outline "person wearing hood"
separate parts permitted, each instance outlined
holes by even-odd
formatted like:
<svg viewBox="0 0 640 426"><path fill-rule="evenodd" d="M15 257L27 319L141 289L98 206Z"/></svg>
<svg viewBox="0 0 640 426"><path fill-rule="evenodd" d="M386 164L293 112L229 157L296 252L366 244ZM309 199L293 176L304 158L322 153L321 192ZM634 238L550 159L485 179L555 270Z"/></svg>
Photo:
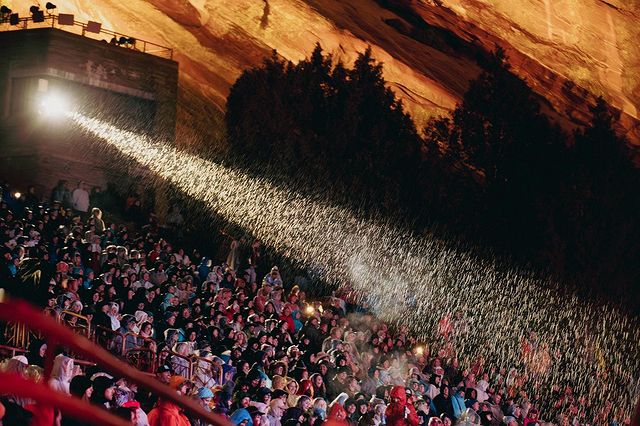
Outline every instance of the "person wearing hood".
<svg viewBox="0 0 640 426"><path fill-rule="evenodd" d="M73 374L74 362L72 358L67 357L62 354L60 354L55 357L49 385L52 390L59 392L70 393L69 387Z"/></svg>
<svg viewBox="0 0 640 426"><path fill-rule="evenodd" d="M196 395L196 399L198 403L206 412L212 412L211 406L214 396L213 392L207 387L201 387L198 391ZM193 419L192 417L191 422L193 426L206 426L207 422L203 420L199 419Z"/></svg>
<svg viewBox="0 0 640 426"><path fill-rule="evenodd" d="M456 388L452 388L451 403L452 403L454 419L458 419L462 413L466 410L465 399L464 400L465 392L464 387L461 387L456 390Z"/></svg>
<svg viewBox="0 0 640 426"><path fill-rule="evenodd" d="M82 375L78 375L71 380L69 388L71 396L81 399L86 403L89 403L93 390L93 382L87 377ZM81 426L85 424L85 421L64 415L62 419L61 426Z"/></svg>
<svg viewBox="0 0 640 426"><path fill-rule="evenodd" d="M44 362L47 348L47 344L45 340L39 339L35 339L30 342L29 349L27 356L30 365L35 365L44 368Z"/></svg>
<svg viewBox="0 0 640 426"><path fill-rule="evenodd" d="M91 403L102 407L108 409L115 407L114 397L116 386L115 381L111 378L105 375L100 375L93 380L93 390L90 399Z"/></svg>
<svg viewBox="0 0 640 426"><path fill-rule="evenodd" d="M198 277L201 283L205 282L207 280L209 273L210 272L212 263L210 259L206 257L203 257L201 262L198 267Z"/></svg>
<svg viewBox="0 0 640 426"><path fill-rule="evenodd" d="M149 412L148 416L149 426L189 426L191 425L187 417L179 406L172 402L161 397L156 407ZM169 386L180 394L184 391L186 379L181 376L173 376L170 381Z"/></svg>
<svg viewBox="0 0 640 426"><path fill-rule="evenodd" d="M246 409L251 417L254 426L264 426L266 423L265 414L264 410L254 405L250 406Z"/></svg>
<svg viewBox="0 0 640 426"><path fill-rule="evenodd" d="M118 329L118 333L114 339L113 344L113 352L120 354L126 354L130 350L138 347L138 342L134 328L136 324L135 319L132 315L127 315L123 316L120 322L121 327Z"/></svg>
<svg viewBox="0 0 640 426"><path fill-rule="evenodd" d="M337 426L348 426L349 424L347 420L347 413L343 406L335 400L334 400L329 407L328 413L327 420L328 421Z"/></svg>
<svg viewBox="0 0 640 426"><path fill-rule="evenodd" d="M450 394L451 390L447 385L441 387L441 392L433 399L433 403L435 407L436 414L440 415L444 414L451 419L454 418L454 409L451 395Z"/></svg>
<svg viewBox="0 0 640 426"><path fill-rule="evenodd" d="M74 377L70 382L69 390L71 395L77 398L81 399L85 402L90 402L90 399L93 392L93 383L90 378L83 375L79 375Z"/></svg>
<svg viewBox="0 0 640 426"><path fill-rule="evenodd" d="M289 407L284 413L281 419L282 426L290 426L301 425L305 420L305 415L302 409L298 407Z"/></svg>
<svg viewBox="0 0 640 426"><path fill-rule="evenodd" d="M119 306L117 303L113 302L109 304L110 309L107 314L109 316L110 320L111 330L116 331L120 328L119 311Z"/></svg>
<svg viewBox="0 0 640 426"><path fill-rule="evenodd" d="M281 426L281 419L283 415L286 408L286 402L281 398L275 398L271 400L267 414L268 426Z"/></svg>
<svg viewBox="0 0 640 426"><path fill-rule="evenodd" d="M232 402L232 389L230 391L223 389L217 390L214 394L214 405L213 412L225 418L228 418Z"/></svg>
<svg viewBox="0 0 640 426"><path fill-rule="evenodd" d="M0 371L7 374L14 374L22 377L23 378L27 378L28 360L24 355L17 355L0 363ZM25 407L32 402L29 398L22 397L14 395L7 395L8 400L24 408Z"/></svg>
<svg viewBox="0 0 640 426"><path fill-rule="evenodd" d="M232 413L229 419L230 423L234 426L253 426L253 422L252 418L247 409L243 408L239 408Z"/></svg>
<svg viewBox="0 0 640 426"><path fill-rule="evenodd" d="M418 417L412 404L407 402L406 389L402 386L394 386L390 392L390 396L391 402L386 410L387 425L392 426L416 426L420 423Z"/></svg>

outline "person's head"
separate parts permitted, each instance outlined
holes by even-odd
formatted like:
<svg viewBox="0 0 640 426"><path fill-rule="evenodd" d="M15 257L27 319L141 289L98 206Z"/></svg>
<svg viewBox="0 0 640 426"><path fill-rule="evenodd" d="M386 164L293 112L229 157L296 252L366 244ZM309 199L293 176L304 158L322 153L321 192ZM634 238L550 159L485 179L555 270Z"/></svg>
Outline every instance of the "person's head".
<svg viewBox="0 0 640 426"><path fill-rule="evenodd" d="M93 390L93 384L91 380L87 377L82 375L78 375L73 378L70 383L69 390L71 395L86 401L90 400Z"/></svg>
<svg viewBox="0 0 640 426"><path fill-rule="evenodd" d="M428 426L443 426L443 423L441 419L437 417L433 417L429 419L429 421Z"/></svg>
<svg viewBox="0 0 640 426"><path fill-rule="evenodd" d="M173 389L178 393L182 395L187 395L189 390L190 384L183 376L175 375L170 378L169 382L169 386Z"/></svg>
<svg viewBox="0 0 640 426"><path fill-rule="evenodd" d="M313 383L316 388L319 388L323 386L324 382L322 375L318 374L314 374L313 377Z"/></svg>
<svg viewBox="0 0 640 426"><path fill-rule="evenodd" d="M211 404L214 397L213 393L210 389L206 387L203 387L198 390L197 396L199 401L201 405L205 407L209 407Z"/></svg>
<svg viewBox="0 0 640 426"><path fill-rule="evenodd" d="M311 409L312 405L312 401L310 397L306 395L301 395L298 399L296 406L302 410L303 412L307 412Z"/></svg>
<svg viewBox="0 0 640 426"><path fill-rule="evenodd" d="M38 354L39 356L44 358L47 350L47 344L46 342L42 342L39 346L38 350Z"/></svg>
<svg viewBox="0 0 640 426"><path fill-rule="evenodd" d="M92 397L98 398L99 401L103 400L108 402L113 400L115 394L116 386L115 382L112 378L105 376L99 376L94 379L93 384L93 388Z"/></svg>
<svg viewBox="0 0 640 426"><path fill-rule="evenodd" d="M265 387L261 387L260 389L259 387L257 394L257 398L258 402L263 403L267 405L271 402L272 398L272 392L269 388Z"/></svg>
<svg viewBox="0 0 640 426"><path fill-rule="evenodd" d="M289 394L285 391L281 389L275 389L272 394L272 402L275 400L279 399L280 400L285 404L287 399L288 395Z"/></svg>
<svg viewBox="0 0 640 426"><path fill-rule="evenodd" d="M161 365L156 371L156 378L161 382L167 384L169 384L171 377L171 368L165 365Z"/></svg>
<svg viewBox="0 0 640 426"><path fill-rule="evenodd" d="M286 388L289 394L295 395L297 393L298 389L298 382L292 379L287 383Z"/></svg>
<svg viewBox="0 0 640 426"><path fill-rule="evenodd" d="M150 322L146 321L141 324L140 329L140 335L143 337L150 337L152 333L152 325Z"/></svg>

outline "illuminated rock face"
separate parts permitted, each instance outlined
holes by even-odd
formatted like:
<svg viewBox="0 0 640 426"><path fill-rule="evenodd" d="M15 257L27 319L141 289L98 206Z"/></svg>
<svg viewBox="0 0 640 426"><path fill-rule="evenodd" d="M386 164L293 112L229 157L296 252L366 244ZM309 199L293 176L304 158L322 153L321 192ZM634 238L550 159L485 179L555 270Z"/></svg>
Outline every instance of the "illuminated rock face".
<svg viewBox="0 0 640 426"><path fill-rule="evenodd" d="M175 48L174 59L180 62L182 95L179 99L178 119L188 123L203 122L200 116L222 111L229 88L244 68L257 64L275 48L283 57L296 61L308 55L316 42L343 62L350 62L370 44L375 58L385 63L385 77L420 125L430 116L451 110L479 71L472 54L459 47L461 40L492 51L498 44L505 49L517 73L526 79L533 88L550 102L547 108L567 128L587 121L591 93L604 96L612 105L621 110L623 130L636 142L640 142L640 24L640 1L629 0L389 0L385 2L372 0L146 0L58 0L58 12L75 14L79 21L97 20L106 28ZM448 39L426 36L412 14L431 25L449 32ZM8 6L26 16L31 1L15 0ZM378 3L386 3L393 11L381 7Z"/></svg>

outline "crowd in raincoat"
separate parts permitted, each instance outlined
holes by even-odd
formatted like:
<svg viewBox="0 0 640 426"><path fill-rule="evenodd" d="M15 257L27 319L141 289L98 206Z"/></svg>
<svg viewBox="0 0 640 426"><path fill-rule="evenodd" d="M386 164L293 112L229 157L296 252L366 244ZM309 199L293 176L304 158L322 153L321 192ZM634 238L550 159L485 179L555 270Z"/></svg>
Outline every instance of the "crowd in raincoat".
<svg viewBox="0 0 640 426"><path fill-rule="evenodd" d="M531 426L544 423L539 417L563 423L583 424L596 417L602 423L622 422L613 407L586 407L567 383L555 390L555 401L540 401L516 366L493 366L480 357L460 362L455 349L442 343L461 321L453 315L445 317L437 327L444 330L442 341L417 342L405 327L388 325L336 293L308 300L306 284L282 273L278 267L270 264L258 240L234 239L227 259L234 265L218 262L194 249L170 243L153 215L146 225L136 230L108 221L96 207L91 214L74 213L59 203L20 205L0 203L0 281L8 288L19 286L17 268L33 263L41 270L39 288L28 296L50 315L60 315L65 323L81 328L85 317L94 329L120 331L122 338L108 340L108 349L117 354L141 347L156 353L160 363L151 366L157 379L181 394L194 398L204 409L225 417L233 426L316 426L325 423L347 426L403 426L465 424ZM100 409L109 410L137 425L170 426L204 425L203 421L189 416L173 403L137 388L135 384L101 371L99 367L74 365L74 360L59 348L48 383L52 389L84 400ZM44 415L35 402L5 394L0 398L2 425L52 424L79 425L83 420L53 412ZM6 359L0 368L41 381L47 349L46 342L33 339L27 353ZM189 369L190 360L196 360L195 374ZM542 407L553 407L553 412L539 412Z"/></svg>

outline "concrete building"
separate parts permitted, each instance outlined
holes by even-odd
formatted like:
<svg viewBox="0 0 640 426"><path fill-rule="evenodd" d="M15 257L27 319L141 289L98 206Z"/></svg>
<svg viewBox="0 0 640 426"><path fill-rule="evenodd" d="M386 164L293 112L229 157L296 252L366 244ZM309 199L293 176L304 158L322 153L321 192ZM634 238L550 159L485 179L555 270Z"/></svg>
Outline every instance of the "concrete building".
<svg viewBox="0 0 640 426"><path fill-rule="evenodd" d="M0 179L35 186L37 192L46 196L59 179L68 179L72 190L75 186L74 180L82 180L90 186L106 187L108 181L121 186L136 179L135 171L119 168L111 150L101 141L79 131L65 115L68 110L77 111L171 143L175 137L178 64L173 60L138 50L131 45L124 46L113 43L108 34L101 40L50 27L7 31L0 31L0 43L3 47L3 57L0 61Z"/></svg>

